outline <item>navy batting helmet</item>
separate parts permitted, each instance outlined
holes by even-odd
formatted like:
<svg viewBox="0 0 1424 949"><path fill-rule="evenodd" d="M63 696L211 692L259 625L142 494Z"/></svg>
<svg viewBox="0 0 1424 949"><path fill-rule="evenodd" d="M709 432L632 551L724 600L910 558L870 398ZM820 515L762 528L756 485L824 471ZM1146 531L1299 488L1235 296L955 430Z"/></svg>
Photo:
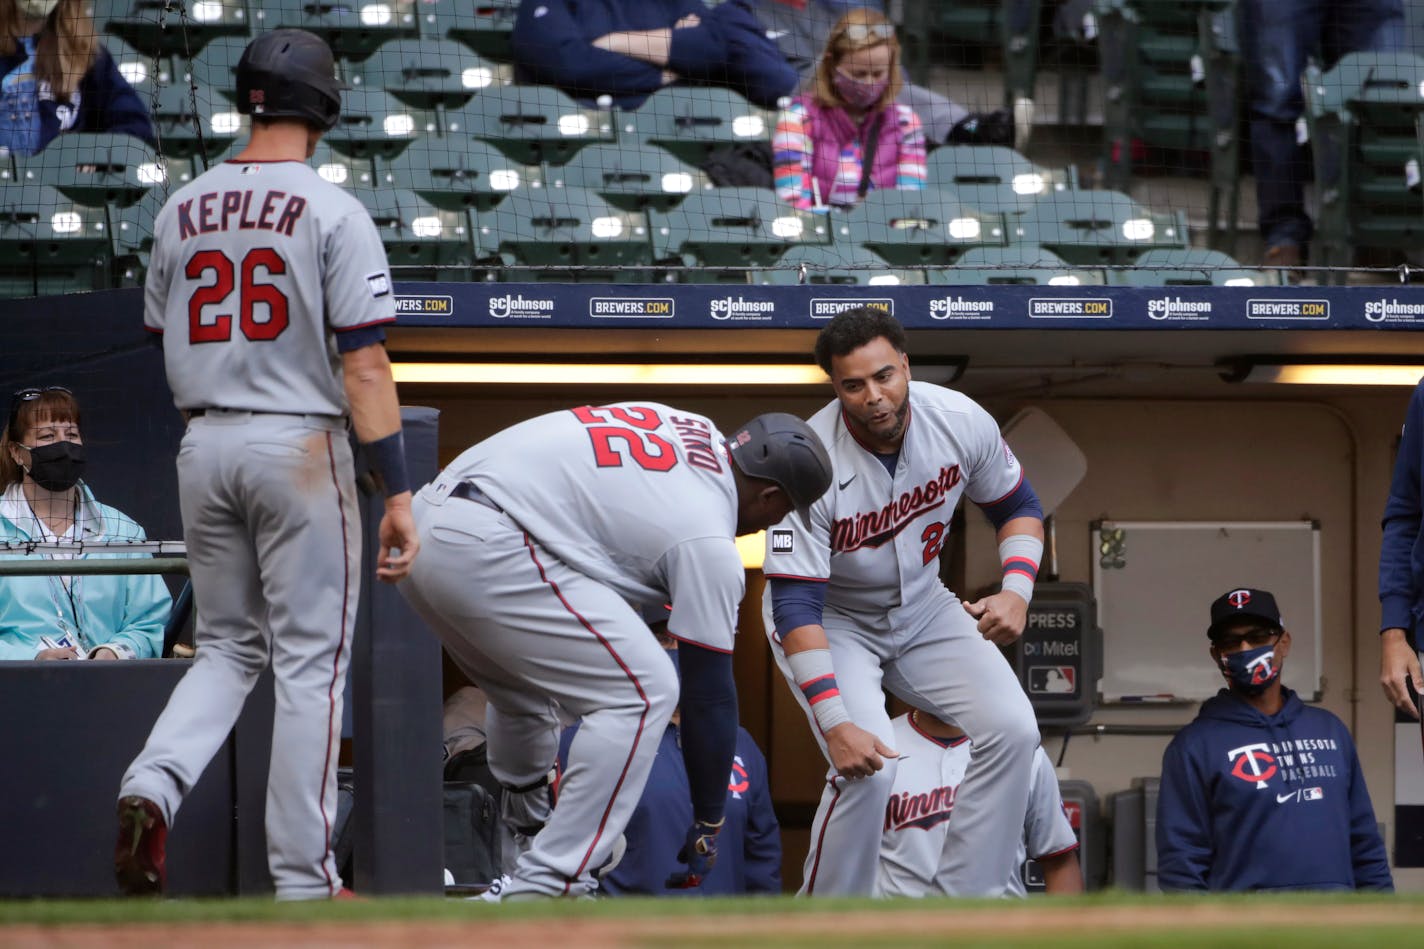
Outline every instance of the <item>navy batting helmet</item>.
<svg viewBox="0 0 1424 949"><path fill-rule="evenodd" d="M791 499L795 508L809 527L808 511L811 505L826 492L832 481L832 464L823 443L806 422L789 413L765 413L754 418L739 429L727 442L731 456L741 471L749 477L772 481L782 488Z"/></svg>
<svg viewBox="0 0 1424 949"><path fill-rule="evenodd" d="M262 33L249 43L239 61L236 71L238 112L261 117L299 118L323 130L329 130L335 125L340 113L342 84L337 80L333 55L328 45L316 35L300 29L283 28Z"/></svg>

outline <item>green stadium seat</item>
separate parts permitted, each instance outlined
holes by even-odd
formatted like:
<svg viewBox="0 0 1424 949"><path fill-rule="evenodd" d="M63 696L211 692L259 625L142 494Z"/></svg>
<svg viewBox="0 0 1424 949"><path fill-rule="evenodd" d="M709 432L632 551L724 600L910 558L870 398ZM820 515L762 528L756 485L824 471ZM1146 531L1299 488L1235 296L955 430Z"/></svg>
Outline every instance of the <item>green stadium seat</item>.
<svg viewBox="0 0 1424 949"><path fill-rule="evenodd" d="M544 187L570 187L594 191L611 204L624 210L641 211L652 209L665 212L680 203L690 193L710 188L712 184L700 169L685 164L672 154L654 146L634 142L625 144L597 144L584 147L566 164L550 167L544 177Z"/></svg>
<svg viewBox="0 0 1424 949"><path fill-rule="evenodd" d="M212 40L189 61L188 68L179 72L218 92L230 102L236 102L236 67L250 38L236 37L220 37Z"/></svg>
<svg viewBox="0 0 1424 949"><path fill-rule="evenodd" d="M351 86L381 88L409 106L422 110L455 109L467 103L471 97L493 85L506 84L512 80L512 69L484 60L456 41L442 38L404 38L388 41L362 62L348 65L344 74Z"/></svg>
<svg viewBox="0 0 1424 949"><path fill-rule="evenodd" d="M793 247L782 255L773 269L755 272L755 282L766 285L795 286L876 286L919 285L927 282L923 270L892 267L872 251L864 248L839 245L803 245Z"/></svg>
<svg viewBox="0 0 1424 949"><path fill-rule="evenodd" d="M37 183L12 181L0 188L0 297L37 296L105 288L110 284L109 268L111 256L106 209L82 205L50 186Z"/></svg>
<svg viewBox="0 0 1424 949"><path fill-rule="evenodd" d="M1004 105L1011 106L1017 99L1033 99L1037 73L1042 0L940 0L932 3L908 3L903 5L903 17L898 33L902 49L902 59L915 81L923 86L931 83L929 72L932 56L948 49L974 53L971 57L960 57L969 65L978 65L983 53L990 50L1002 62L1004 81Z"/></svg>
<svg viewBox="0 0 1424 949"><path fill-rule="evenodd" d="M953 267L928 270L928 283L935 285L1068 285L1102 285L1106 282L1102 269L1075 267L1045 248L1032 245L1011 245L1004 247L987 247L971 248L962 255Z"/></svg>
<svg viewBox="0 0 1424 949"><path fill-rule="evenodd" d="M476 213L476 242L479 258L512 268L504 275L508 280L536 282L648 282L651 250L647 217L641 213L622 210L606 203L593 192L570 188L513 191L496 207Z"/></svg>
<svg viewBox="0 0 1424 949"><path fill-rule="evenodd" d="M389 160L403 152L414 139L420 136L433 134L436 119L432 113L410 107L382 89L367 87L346 90L343 94L342 112L337 124L323 138L335 151L354 158Z"/></svg>
<svg viewBox="0 0 1424 949"><path fill-rule="evenodd" d="M486 59L502 63L512 62L510 39L520 0L428 0L420 4L419 18L421 35L428 38L448 37L459 42Z"/></svg>
<svg viewBox="0 0 1424 949"><path fill-rule="evenodd" d="M142 286L149 260L153 239L154 222L166 199L166 195L154 188L132 205L115 209L109 214L112 261L113 285L120 287Z"/></svg>
<svg viewBox="0 0 1424 949"><path fill-rule="evenodd" d="M209 87L184 83L174 83L160 88L149 102L157 133L160 151L165 157L188 158L199 155L214 156L225 152L245 131L248 125L248 117L240 115L231 103Z"/></svg>
<svg viewBox="0 0 1424 949"><path fill-rule="evenodd" d="M438 209L413 192L399 189L359 189L352 191L364 204L380 235L395 280L418 280L445 281L470 279L474 248L468 213Z"/></svg>
<svg viewBox="0 0 1424 949"><path fill-rule="evenodd" d="M448 134L453 137L466 136L491 143L516 162L527 165L565 163L586 145L614 141L611 113L606 111L586 108L557 89L544 86L511 86L491 86L478 94L464 107L448 113Z"/></svg>
<svg viewBox="0 0 1424 949"><path fill-rule="evenodd" d="M422 137L381 169L382 186L409 189L436 206L451 210L485 210L491 208L513 192L529 188L539 175L537 169L517 164L489 143L466 139Z"/></svg>
<svg viewBox="0 0 1424 949"><path fill-rule="evenodd" d="M753 105L734 91L718 87L696 87L668 86L654 93L635 111L617 113L620 141L630 139L656 145L672 153L688 164L699 166L715 148L727 145L770 143L776 119L774 113Z"/></svg>
<svg viewBox="0 0 1424 949"><path fill-rule="evenodd" d="M1424 242L1424 205L1420 196L1420 170L1424 163L1424 59L1406 52L1378 53L1346 54L1328 73L1309 65L1303 82L1307 126L1311 140L1320 205L1312 247L1312 264L1348 268L1358 247L1414 249ZM1326 272L1327 281L1344 282L1344 270Z"/></svg>
<svg viewBox="0 0 1424 949"><path fill-rule="evenodd" d="M1177 286L1230 286L1243 287L1280 285L1279 271L1248 269L1222 252L1207 249L1152 249L1140 255L1131 267L1115 268L1108 270L1109 284L1138 287Z"/></svg>
<svg viewBox="0 0 1424 949"><path fill-rule="evenodd" d="M890 263L904 267L925 267L952 264L967 249L979 246L1000 246L1007 242L1003 215L983 212L960 201L954 193L935 189L915 190L882 189L869 192L859 205L842 214L833 215L836 244L859 244L872 250Z"/></svg>
<svg viewBox="0 0 1424 949"><path fill-rule="evenodd" d="M173 67L174 56L154 56L142 52L114 34L103 33L99 40L114 60L119 72L145 102L149 102L159 87L172 83L177 72Z"/></svg>
<svg viewBox="0 0 1424 949"><path fill-rule="evenodd" d="M379 178L371 158L356 158L337 151L324 141L320 141L308 162L324 180L353 192L387 186L383 179Z"/></svg>
<svg viewBox="0 0 1424 949"><path fill-rule="evenodd" d="M1124 193L1105 190L1080 190L1051 193L1040 198L1031 209L1015 219L1009 226L1010 243L1036 244L1045 247L1069 263L1088 267L1133 263L1139 254L1155 248L1184 248L1189 246L1185 212L1156 213L1140 206Z"/></svg>
<svg viewBox="0 0 1424 949"><path fill-rule="evenodd" d="M773 191L754 188L734 187L699 191L689 194L680 205L665 213L650 212L655 263L676 266L737 269L692 270L681 275L682 282L747 283L750 275L745 268L775 264L788 249L801 244L830 244L828 216L798 210L778 200Z"/></svg>
<svg viewBox="0 0 1424 949"><path fill-rule="evenodd" d="M15 159L19 180L53 187L72 200L89 207L102 209L108 206L124 207L135 203L155 186L166 189L167 175L166 165L151 146L141 140L125 134L75 132L59 136L37 155Z"/></svg>
<svg viewBox="0 0 1424 949"><path fill-rule="evenodd" d="M285 27L302 28L325 39L338 59L362 61L388 40L419 35L415 12L417 4L388 0L256 0L251 0L254 31Z"/></svg>
<svg viewBox="0 0 1424 949"><path fill-rule="evenodd" d="M93 19L100 31L116 36L146 55L190 57L215 38L227 36L250 37L252 31L251 16L247 0L202 0L189 4L176 4L161 0L93 0Z"/></svg>
<svg viewBox="0 0 1424 949"><path fill-rule="evenodd" d="M1011 215L1023 213L1043 194L1077 188L1077 174L1071 170L1056 170L1037 166L1020 153L1007 147L962 145L936 148L928 157L928 186L953 192L963 203L984 212Z"/></svg>

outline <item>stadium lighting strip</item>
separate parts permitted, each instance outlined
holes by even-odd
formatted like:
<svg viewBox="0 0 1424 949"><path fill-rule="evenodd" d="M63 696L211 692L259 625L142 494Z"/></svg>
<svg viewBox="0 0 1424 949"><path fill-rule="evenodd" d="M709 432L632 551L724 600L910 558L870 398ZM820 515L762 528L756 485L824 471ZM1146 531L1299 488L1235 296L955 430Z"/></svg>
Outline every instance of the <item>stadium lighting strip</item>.
<svg viewBox="0 0 1424 949"><path fill-rule="evenodd" d="M827 385L829 381L823 371L815 365L788 364L648 363L486 363L396 362L392 367L396 383L485 384L722 386L734 385L757 386Z"/></svg>
<svg viewBox="0 0 1424 949"><path fill-rule="evenodd" d="M1300 363L1278 364L1254 363L1237 381L1244 383L1273 383L1310 385L1387 386L1414 387L1424 376L1424 364L1406 365L1396 364L1342 363Z"/></svg>

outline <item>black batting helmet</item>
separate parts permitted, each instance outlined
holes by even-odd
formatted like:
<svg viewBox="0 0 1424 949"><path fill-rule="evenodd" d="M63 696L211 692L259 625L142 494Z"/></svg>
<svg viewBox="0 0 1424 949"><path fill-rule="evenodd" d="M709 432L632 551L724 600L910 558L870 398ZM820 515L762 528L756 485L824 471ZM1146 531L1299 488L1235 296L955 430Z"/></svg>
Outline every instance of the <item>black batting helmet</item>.
<svg viewBox="0 0 1424 949"><path fill-rule="evenodd" d="M342 84L337 80L333 55L328 45L316 35L300 29L283 28L264 32L249 42L239 61L236 72L239 113L262 117L277 117L302 119L324 131L335 126L340 113Z"/></svg>
<svg viewBox="0 0 1424 949"><path fill-rule="evenodd" d="M806 422L789 413L766 413L753 418L728 439L730 455L741 471L749 477L772 481L782 488L791 499L795 508L809 527L809 507L829 489L832 478L832 464L823 443Z"/></svg>

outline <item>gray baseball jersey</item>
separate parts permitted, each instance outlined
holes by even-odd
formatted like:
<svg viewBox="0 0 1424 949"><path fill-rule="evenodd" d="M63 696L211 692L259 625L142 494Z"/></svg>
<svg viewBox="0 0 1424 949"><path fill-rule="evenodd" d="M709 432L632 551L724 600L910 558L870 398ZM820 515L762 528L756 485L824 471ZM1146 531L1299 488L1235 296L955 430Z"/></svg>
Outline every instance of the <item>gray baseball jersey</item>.
<svg viewBox="0 0 1424 949"><path fill-rule="evenodd" d="M906 430L891 474L882 458L858 441L843 420L839 403L833 401L809 420L832 456L835 484L811 508L811 528L790 517L769 531L764 570L768 577L826 581L823 619L838 688L852 722L895 747L883 690L962 727L975 741L978 753L959 793L943 875L947 889L957 896L1006 896L1032 766L1039 735L1033 712L1010 666L939 579L939 558L960 496L987 505L1015 491L1024 475L990 415L966 396L937 386L909 382ZM898 765L888 758L884 769L873 776L849 781L830 770L813 826L801 892L810 895L870 895L876 887L881 824ZM775 659L829 761L828 747L771 626L771 583L765 611Z"/></svg>
<svg viewBox="0 0 1424 949"><path fill-rule="evenodd" d="M894 477L874 454L860 445L842 420L839 402L832 402L808 421L833 455L836 485L812 506L812 528L809 532L798 518L788 518L769 532L764 571L768 576L831 580L826 591L826 608L851 615L882 616L888 608L925 601L941 586L938 557L947 539L950 521L961 494L984 505L1012 493L1024 476L991 415L966 396L939 386L910 382L911 419L907 421L898 468Z"/></svg>
<svg viewBox="0 0 1424 949"><path fill-rule="evenodd" d="M723 651L732 651L738 605L744 593L745 573L735 542L737 511L735 482L721 434L709 419L664 405L640 401L551 413L508 428L462 453L442 472L442 480L472 481L536 539L568 565L617 591L634 605L672 604L667 625L673 636Z"/></svg>
<svg viewBox="0 0 1424 949"><path fill-rule="evenodd" d="M169 383L178 409L217 408L292 414L346 415L347 405L333 333L394 321L394 304L386 257L375 226L359 201L300 162L228 162L214 167L170 197L156 219L154 244L146 284L145 324L162 335Z"/></svg>
<svg viewBox="0 0 1424 949"><path fill-rule="evenodd" d="M880 872L876 895L918 897L934 894L948 895L939 876L955 799L971 757L968 737L946 743L922 732L907 713L893 720L895 750L902 756L885 816L880 848ZM1064 809L1053 765L1041 747L1036 755L1023 836L1018 847L1016 866L1021 865L1029 854L1038 860L1077 848L1077 840ZM1008 882L1008 892L1019 897L1027 894L1021 875L1015 872Z"/></svg>

